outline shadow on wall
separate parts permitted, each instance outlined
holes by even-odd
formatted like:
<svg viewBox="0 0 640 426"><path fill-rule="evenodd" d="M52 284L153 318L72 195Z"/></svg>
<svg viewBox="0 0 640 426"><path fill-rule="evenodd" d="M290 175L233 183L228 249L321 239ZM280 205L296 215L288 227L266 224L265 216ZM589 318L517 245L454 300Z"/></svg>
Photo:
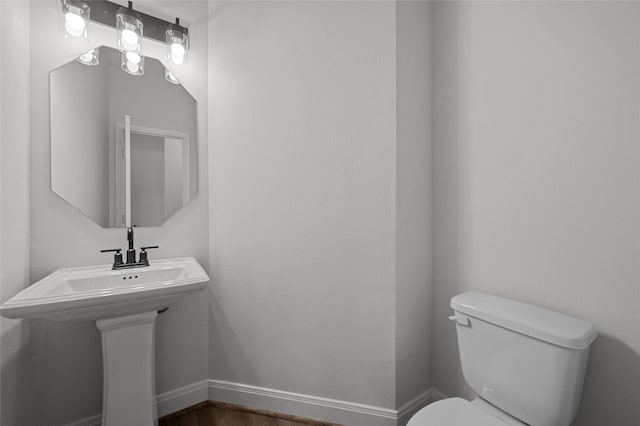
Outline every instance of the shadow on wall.
<svg viewBox="0 0 640 426"><path fill-rule="evenodd" d="M257 382L255 373L252 367L252 362L241 344L239 339L221 305L215 295L209 294L210 345L210 379L224 380L237 383L252 384L256 384ZM259 358L261 354L254 354L252 358ZM261 321L258 317L254 321ZM211 287L207 291L212 292Z"/></svg>
<svg viewBox="0 0 640 426"><path fill-rule="evenodd" d="M33 344L39 371L34 377L37 399L37 417L35 425L62 425L100 413L102 408L103 372L101 335L94 321L68 322L61 322L39 319L34 322Z"/></svg>
<svg viewBox="0 0 640 426"><path fill-rule="evenodd" d="M591 348L580 409L572 426L598 426L603 425L632 426L637 425L640 420L640 355L618 339L605 334L599 334Z"/></svg>
<svg viewBox="0 0 640 426"><path fill-rule="evenodd" d="M29 352L29 321L14 321L2 318L2 334L0 338L0 348L2 348L2 356L0 380L0 424L13 425L25 425L32 424L28 402L20 399L22 395L31 395L32 373L29 364L30 359Z"/></svg>

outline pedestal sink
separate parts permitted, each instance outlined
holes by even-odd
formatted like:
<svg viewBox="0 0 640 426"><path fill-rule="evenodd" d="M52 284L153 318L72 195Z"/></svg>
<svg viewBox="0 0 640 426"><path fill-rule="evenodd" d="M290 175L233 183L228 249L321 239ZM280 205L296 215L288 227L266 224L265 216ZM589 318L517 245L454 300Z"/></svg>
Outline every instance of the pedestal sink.
<svg viewBox="0 0 640 426"><path fill-rule="evenodd" d="M102 426L149 426L157 423L154 399L154 327L157 310L166 307L184 296L201 290L206 287L209 278L197 261L192 258L186 257L154 261L148 266L139 268L112 270L110 265L59 269L36 283L28 287L0 306L0 315L10 318L43 318L59 321L94 320L102 334L104 384Z"/></svg>

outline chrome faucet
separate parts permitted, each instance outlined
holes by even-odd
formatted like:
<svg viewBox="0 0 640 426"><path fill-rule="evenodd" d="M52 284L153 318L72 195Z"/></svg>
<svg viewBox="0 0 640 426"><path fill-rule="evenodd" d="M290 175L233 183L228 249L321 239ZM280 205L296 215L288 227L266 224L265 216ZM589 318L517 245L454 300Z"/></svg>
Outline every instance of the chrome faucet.
<svg viewBox="0 0 640 426"><path fill-rule="evenodd" d="M141 247L139 260L136 261L136 251L134 248L134 232L133 227L127 227L127 235L128 247L126 257L126 262L123 262L123 258L121 252L122 249L105 249L100 252L115 252L114 257L114 261L112 267L113 270L119 269L149 266L147 250L152 249L159 248L159 245Z"/></svg>
<svg viewBox="0 0 640 426"><path fill-rule="evenodd" d="M127 228L127 234L128 248L126 256L126 264L135 264L136 262L136 252L134 248L134 235L133 226Z"/></svg>

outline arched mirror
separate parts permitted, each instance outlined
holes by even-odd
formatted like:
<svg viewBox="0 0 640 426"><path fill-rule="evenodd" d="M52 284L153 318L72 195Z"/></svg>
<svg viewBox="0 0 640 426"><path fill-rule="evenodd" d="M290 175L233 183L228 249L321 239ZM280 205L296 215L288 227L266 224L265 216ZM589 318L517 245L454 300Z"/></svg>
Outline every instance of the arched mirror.
<svg viewBox="0 0 640 426"><path fill-rule="evenodd" d="M183 86L166 78L164 65L155 58L145 57L144 75L130 75L121 69L121 54L118 50L103 46L99 50L99 64L89 65L74 60L50 72L51 174L51 190L78 209L97 224L106 228L130 226L154 227L160 225L195 197L197 190L197 103Z"/></svg>

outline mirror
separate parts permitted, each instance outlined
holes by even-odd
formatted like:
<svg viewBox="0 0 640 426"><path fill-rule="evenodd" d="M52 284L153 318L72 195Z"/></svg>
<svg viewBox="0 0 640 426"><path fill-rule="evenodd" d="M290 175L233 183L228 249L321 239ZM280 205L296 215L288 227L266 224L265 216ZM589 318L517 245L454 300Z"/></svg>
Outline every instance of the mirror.
<svg viewBox="0 0 640 426"><path fill-rule="evenodd" d="M99 50L99 65L90 66L74 60L50 72L51 180L51 190L99 225L106 228L134 225L146 227L159 226L197 195L197 106L195 100L181 84L173 84L165 79L165 66L157 59L146 57L143 76L133 76L121 70L121 52L103 45Z"/></svg>

